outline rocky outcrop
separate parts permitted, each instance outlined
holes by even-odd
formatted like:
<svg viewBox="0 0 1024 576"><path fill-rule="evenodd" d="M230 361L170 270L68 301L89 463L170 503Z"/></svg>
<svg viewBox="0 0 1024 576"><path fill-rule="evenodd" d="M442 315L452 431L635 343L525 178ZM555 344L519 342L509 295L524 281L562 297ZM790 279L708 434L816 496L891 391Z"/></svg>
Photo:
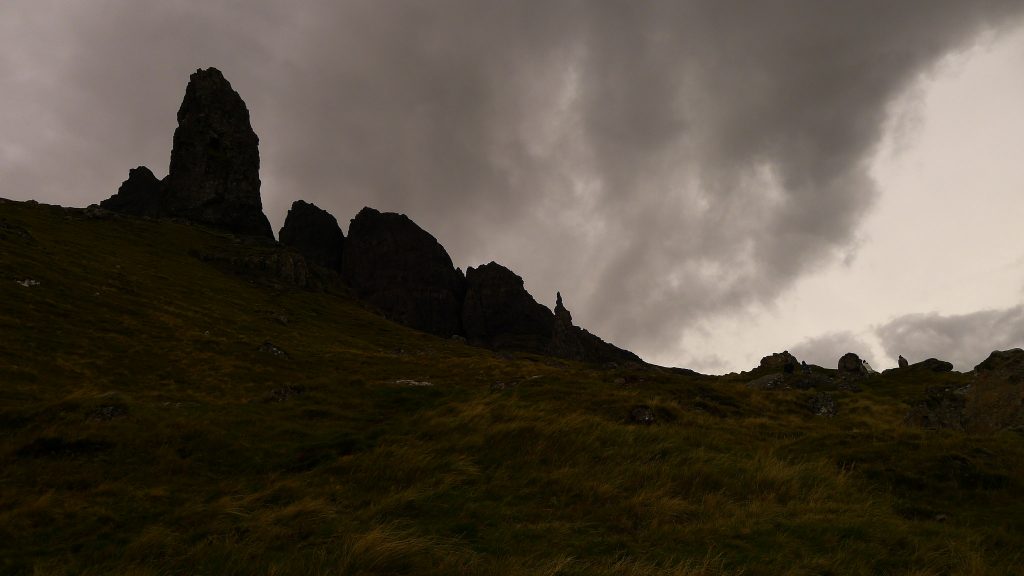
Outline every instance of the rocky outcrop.
<svg viewBox="0 0 1024 576"><path fill-rule="evenodd" d="M851 352L845 354L839 359L838 368L840 375L849 376L865 376L869 374L868 369L857 354Z"/></svg>
<svg viewBox="0 0 1024 576"><path fill-rule="evenodd" d="M912 371L929 372L939 373L952 371L954 367L950 362L944 361L934 358L931 358L915 363L908 366L907 369Z"/></svg>
<svg viewBox="0 0 1024 576"><path fill-rule="evenodd" d="M448 254L435 238L402 214L384 213L364 207L351 222L342 257L341 274L358 296L379 309L386 317L407 326L445 337L462 333L462 304L467 279L455 268Z"/></svg>
<svg viewBox="0 0 1024 576"><path fill-rule="evenodd" d="M974 372L979 375L989 377L995 376L1018 382L1024 380L1024 350L1017 348L1004 351L993 351L987 359L980 363L974 368Z"/></svg>
<svg viewBox="0 0 1024 576"><path fill-rule="evenodd" d="M102 208L135 215L176 218L220 228L238 234L273 239L273 234L269 222L263 213L260 192L258 138L251 126L248 111L242 99L218 69L210 68L192 73L177 117L178 125L174 133L169 173L157 186L153 175L147 168L134 169L116 195L101 203Z"/></svg>
<svg viewBox="0 0 1024 576"><path fill-rule="evenodd" d="M930 429L943 429L964 430L968 425L967 406L967 397L970 387L943 387L935 386L925 389L925 398L914 404L905 417L904 422L909 425Z"/></svg>
<svg viewBox="0 0 1024 576"><path fill-rule="evenodd" d="M540 304L526 291L522 278L510 270L494 262L480 266L467 268L465 298L462 311L462 323L467 339L472 343L500 349L507 348L549 354L555 325L554 316L547 308Z"/></svg>
<svg viewBox="0 0 1024 576"><path fill-rule="evenodd" d="M554 320L551 343L549 349L552 355L573 360L595 363L622 362L641 362L640 358L634 354L608 343L584 329L573 324L571 314L565 307L560 293L556 293L556 304L554 312Z"/></svg>
<svg viewBox="0 0 1024 576"><path fill-rule="evenodd" d="M293 248L305 257L308 262L334 270L340 270L345 238L334 216L312 204L300 200L294 202L279 233L279 241L282 245Z"/></svg>
<svg viewBox="0 0 1024 576"><path fill-rule="evenodd" d="M801 364L789 351L784 351L780 353L776 353L763 357L760 361L758 369L768 372L781 372L789 374L795 373L801 369Z"/></svg>
<svg viewBox="0 0 1024 576"><path fill-rule="evenodd" d="M161 209L161 182L145 165L130 170L128 179L121 184L117 194L101 202L100 206L107 210L143 217L156 217L160 215Z"/></svg>

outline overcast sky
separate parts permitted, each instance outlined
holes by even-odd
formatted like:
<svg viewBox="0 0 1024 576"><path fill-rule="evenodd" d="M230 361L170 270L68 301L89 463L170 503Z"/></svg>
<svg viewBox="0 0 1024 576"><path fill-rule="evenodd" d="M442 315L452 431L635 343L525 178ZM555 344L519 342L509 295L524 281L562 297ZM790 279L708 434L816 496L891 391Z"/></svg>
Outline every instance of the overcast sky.
<svg viewBox="0 0 1024 576"><path fill-rule="evenodd" d="M788 348L802 359L833 367L842 352L856 351L878 368L893 366L898 353L913 361L936 355L967 371L994 349L1024 346L1024 0L703 1L469 0L160 0L5 0L0 3L0 196L83 207L112 195L133 166L147 165L161 178L166 173L176 114L189 74L199 67L219 67L247 103L261 144L264 207L276 230L293 200L308 200L333 213L344 226L363 205L405 213L438 238L461 268L498 260L520 274L535 297L551 307L558 289L579 325L653 362L717 373L751 368L762 355Z"/></svg>

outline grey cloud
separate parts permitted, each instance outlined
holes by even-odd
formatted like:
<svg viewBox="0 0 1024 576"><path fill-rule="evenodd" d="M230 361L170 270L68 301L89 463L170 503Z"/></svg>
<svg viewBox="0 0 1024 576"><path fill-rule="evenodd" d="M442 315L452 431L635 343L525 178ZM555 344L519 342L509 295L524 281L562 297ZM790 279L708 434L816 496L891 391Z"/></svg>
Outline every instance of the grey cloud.
<svg viewBox="0 0 1024 576"><path fill-rule="evenodd" d="M364 205L404 212L438 237L462 267L496 259L517 271L540 301L548 302L558 288L581 325L642 355L665 353L688 327L721 313L772 300L802 275L831 259L845 257L876 194L865 164L881 134L889 102L944 54L967 47L980 32L1017 24L1024 5L1008 1L723 2L406 0L274 2L270 0L144 3L126 0L85 3L15 0L0 5L1 54L19 47L18 58L1 59L0 194L74 204L94 203L113 192L132 166L147 163L160 175L166 168L175 113L188 72L200 66L219 66L247 101L262 145L265 208L278 226L290 202L302 198L324 207L344 222ZM56 20L45 11L64 9Z"/></svg>
<svg viewBox="0 0 1024 576"><path fill-rule="evenodd" d="M793 346L789 350L795 357L806 362L828 368L835 368L840 357L849 352L853 352L863 359L867 360L877 371L888 367L886 363L877 361L871 354L871 348L862 337L847 331L842 331L822 335L807 339Z"/></svg>
<svg viewBox="0 0 1024 576"><path fill-rule="evenodd" d="M916 362L933 356L953 363L956 370L968 371L987 357L991 351L1024 347L1024 305L1007 309L982 311L961 315L915 314L899 317L878 328L877 333L887 354L894 358L901 354L911 362Z"/></svg>

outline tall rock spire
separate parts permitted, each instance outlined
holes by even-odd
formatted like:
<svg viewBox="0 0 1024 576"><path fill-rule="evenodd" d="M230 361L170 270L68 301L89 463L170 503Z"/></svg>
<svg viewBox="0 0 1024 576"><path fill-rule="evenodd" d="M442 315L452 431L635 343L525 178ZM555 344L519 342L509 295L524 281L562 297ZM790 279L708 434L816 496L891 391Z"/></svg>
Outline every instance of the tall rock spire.
<svg viewBox="0 0 1024 576"><path fill-rule="evenodd" d="M169 175L159 182L145 166L135 169L116 195L102 202L101 206L111 210L141 216L179 218L220 228L240 234L273 238L273 232L263 211L260 193L258 137L253 131L245 103L218 69L197 70L190 78L183 101L177 115L178 125L174 133Z"/></svg>
<svg viewBox="0 0 1024 576"><path fill-rule="evenodd" d="M164 211L170 215L248 235L274 237L269 222L263 213L260 193L258 137L251 127L248 108L238 94L217 68L199 69L190 78L183 101L177 115L178 126L174 133L169 173L165 181Z"/></svg>

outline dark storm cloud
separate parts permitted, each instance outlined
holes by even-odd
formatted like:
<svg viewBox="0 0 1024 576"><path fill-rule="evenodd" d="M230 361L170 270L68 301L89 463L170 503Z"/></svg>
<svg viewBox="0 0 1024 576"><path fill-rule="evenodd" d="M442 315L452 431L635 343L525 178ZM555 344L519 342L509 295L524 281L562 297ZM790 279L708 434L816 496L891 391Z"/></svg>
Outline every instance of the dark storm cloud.
<svg viewBox="0 0 1024 576"><path fill-rule="evenodd" d="M1018 23L1022 2L938 0L826 2L481 1L477 0L306 2L237 1L177 2L17 0L0 5L0 79L5 87L0 174L3 195L83 205L108 196L136 163L165 172L176 109L189 71L201 66L219 66L249 104L262 146L265 208L278 226L290 202L301 197L328 209L344 224L363 204L407 213L441 240L461 266L499 260L520 273L539 300L549 302L558 288L582 325L647 357L675 349L686 328L713 315L772 300L807 271L847 254L876 193L866 165L885 123L888 103L943 55L970 45L980 32Z"/></svg>
<svg viewBox="0 0 1024 576"><path fill-rule="evenodd" d="M889 322L877 329L877 333L887 354L894 358L901 354L913 363L933 356L952 362L957 370L969 370L986 358L991 351L1024 347L1024 306L1016 306L1008 309L983 311L961 315L917 314L903 316Z"/></svg>

